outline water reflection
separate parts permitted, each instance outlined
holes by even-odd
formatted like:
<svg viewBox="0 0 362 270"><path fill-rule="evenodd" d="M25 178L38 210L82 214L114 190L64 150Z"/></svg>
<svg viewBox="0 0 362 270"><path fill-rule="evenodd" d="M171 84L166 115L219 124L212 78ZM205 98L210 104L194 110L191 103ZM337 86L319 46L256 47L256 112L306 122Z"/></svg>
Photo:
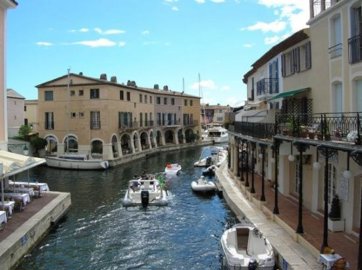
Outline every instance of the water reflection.
<svg viewBox="0 0 362 270"><path fill-rule="evenodd" d="M71 192L72 207L68 214L67 219L32 252L17 269L175 269L221 269L221 252L219 240L223 231L236 223L236 218L219 196L199 196L192 192L190 183L201 175L202 168L196 168L192 165L199 157L201 153L205 153L204 148L199 147L192 149L165 153L105 171L97 172L70 171L60 170L43 167L36 168L31 171L30 177L42 182L47 182L52 190ZM122 208L122 202L127 186L128 181L134 175L139 174L144 170L148 172L163 172L166 162L177 162L181 164L183 169L181 175L171 180L170 190L174 196L169 207L152 207L146 210L138 208ZM24 175L17 178L28 177Z"/></svg>

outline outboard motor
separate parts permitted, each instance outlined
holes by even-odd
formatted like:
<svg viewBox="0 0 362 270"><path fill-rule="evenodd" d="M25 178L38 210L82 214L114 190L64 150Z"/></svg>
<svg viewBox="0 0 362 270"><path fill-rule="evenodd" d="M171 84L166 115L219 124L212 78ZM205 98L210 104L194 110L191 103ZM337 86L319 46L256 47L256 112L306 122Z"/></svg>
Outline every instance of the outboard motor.
<svg viewBox="0 0 362 270"><path fill-rule="evenodd" d="M149 203L149 191L145 190L141 191L141 202L143 207L146 208L147 208L147 207Z"/></svg>
<svg viewBox="0 0 362 270"><path fill-rule="evenodd" d="M212 158L211 157L207 157L206 160L206 166L211 166L212 164Z"/></svg>
<svg viewBox="0 0 362 270"><path fill-rule="evenodd" d="M257 263L257 261L256 260L252 258L249 263L248 266L248 270L256 270L258 266Z"/></svg>

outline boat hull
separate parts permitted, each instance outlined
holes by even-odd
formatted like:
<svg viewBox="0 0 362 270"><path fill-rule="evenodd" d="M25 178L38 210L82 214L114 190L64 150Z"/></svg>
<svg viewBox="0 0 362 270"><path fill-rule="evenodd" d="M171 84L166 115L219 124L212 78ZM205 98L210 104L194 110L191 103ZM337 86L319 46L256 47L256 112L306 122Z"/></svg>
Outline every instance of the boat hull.
<svg viewBox="0 0 362 270"><path fill-rule="evenodd" d="M194 192L212 192L216 191L216 186L214 182L210 181L208 181L204 183L199 183L196 181L192 181L191 186L191 187Z"/></svg>
<svg viewBox="0 0 362 270"><path fill-rule="evenodd" d="M220 241L224 255L224 264L230 269L243 269L241 270L256 269L273 270L275 266L275 262L273 249L268 240L262 236L258 230L254 226L242 224L239 224L225 231L222 236ZM257 266L257 268L251 268Z"/></svg>
<svg viewBox="0 0 362 270"><path fill-rule="evenodd" d="M81 170L105 170L105 169L109 168L109 162L105 160L77 160L67 159L55 157L46 157L46 162L47 166L51 167L64 169Z"/></svg>

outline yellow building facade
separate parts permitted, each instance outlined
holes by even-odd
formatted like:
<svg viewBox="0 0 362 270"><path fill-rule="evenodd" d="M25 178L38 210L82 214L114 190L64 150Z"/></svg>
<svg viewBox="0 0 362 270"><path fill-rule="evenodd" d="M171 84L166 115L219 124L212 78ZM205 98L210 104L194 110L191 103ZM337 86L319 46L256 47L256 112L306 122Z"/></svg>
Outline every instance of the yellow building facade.
<svg viewBox="0 0 362 270"><path fill-rule="evenodd" d="M71 73L38 85L38 127L39 135L48 140L47 154L62 154L66 152L73 152L87 154L109 160L120 158L124 155L138 153L168 144L188 143L195 140L200 129L199 122L192 120L200 118L200 98L167 89L149 88L138 87L135 82L128 81L127 85L117 83L116 77L112 77L108 81L106 75L102 74L99 79L85 76L82 73L78 74ZM186 99L188 106L184 106Z"/></svg>

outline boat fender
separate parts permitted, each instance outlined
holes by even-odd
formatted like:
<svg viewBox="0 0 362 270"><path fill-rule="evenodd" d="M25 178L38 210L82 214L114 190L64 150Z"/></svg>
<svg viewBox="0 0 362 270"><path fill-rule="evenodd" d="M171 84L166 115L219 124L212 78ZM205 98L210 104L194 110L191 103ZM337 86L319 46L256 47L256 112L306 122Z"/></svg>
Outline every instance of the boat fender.
<svg viewBox="0 0 362 270"><path fill-rule="evenodd" d="M141 202L143 207L146 208L148 206L149 202L149 191L145 190L142 190L141 193Z"/></svg>

